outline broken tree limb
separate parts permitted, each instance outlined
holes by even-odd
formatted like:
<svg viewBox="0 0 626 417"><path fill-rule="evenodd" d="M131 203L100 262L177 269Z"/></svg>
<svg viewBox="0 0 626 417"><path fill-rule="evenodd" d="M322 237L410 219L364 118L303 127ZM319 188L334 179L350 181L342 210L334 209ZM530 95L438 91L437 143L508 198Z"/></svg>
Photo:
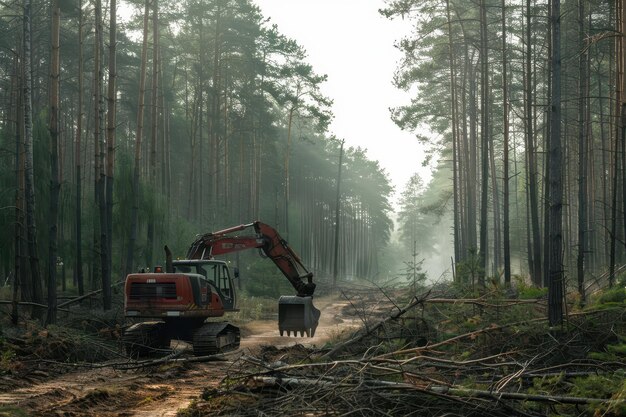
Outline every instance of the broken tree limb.
<svg viewBox="0 0 626 417"><path fill-rule="evenodd" d="M509 399L527 401L567 404L594 404L599 403L616 405L626 403L626 399L606 399L582 397L556 396L533 394L528 394L509 392L497 392L456 387L436 386L432 386L427 389L445 394L467 397L473 397L493 399Z"/></svg>
<svg viewBox="0 0 626 417"><path fill-rule="evenodd" d="M94 291L72 299L59 304L58 307L59 308L65 307L93 296L98 294L102 292L102 288L98 290ZM117 282L112 285L111 284L111 288L122 284L126 281L122 280Z"/></svg>
<svg viewBox="0 0 626 417"><path fill-rule="evenodd" d="M465 398L482 398L494 400L500 400L504 399L563 404L576 404L583 405L600 403L614 405L626 403L626 399L609 399L582 397L558 396L509 392L497 392L485 390L470 389L461 387L433 385L425 387L407 383L379 380L370 380L358 383L359 389L385 389L402 390L429 391L433 393ZM282 377L278 376L256 376L252 378L256 382L271 386L317 386L335 389L343 387L353 387L358 384L348 382L344 379L338 380L315 378L308 378L289 376Z"/></svg>
<svg viewBox="0 0 626 417"><path fill-rule="evenodd" d="M430 293L430 290L427 294L420 298L414 297L410 303L391 316L379 322L368 330L364 331L353 338L349 340L339 344L321 357L325 359L331 359L351 345L361 340L386 324L387 322L395 320L419 305L423 305L425 301Z"/></svg>
<svg viewBox="0 0 626 417"><path fill-rule="evenodd" d="M467 338L473 338L478 335L491 331L500 330L517 325L526 324L536 322L542 322L547 321L547 318L537 318L539 319L528 320L521 322L504 325L494 325L470 332L459 335L434 344L427 344L426 346L402 350L380 355L376 358L385 358L412 353L416 354L426 350L430 350Z"/></svg>
<svg viewBox="0 0 626 417"><path fill-rule="evenodd" d="M71 299L62 303L58 304L57 309L66 312L70 311L64 308L70 305L81 301L85 299L101 293L103 289L99 289L84 295L77 297ZM47 305L37 303L29 302L18 302L17 305L27 306L31 306L40 308L47 309ZM4 304L5 305L14 303L10 300L0 300L0 305ZM111 285L112 288L119 285L124 284L125 281L119 281Z"/></svg>
<svg viewBox="0 0 626 417"><path fill-rule="evenodd" d="M531 323L547 322L547 316L539 318L501 325L491 325L487 327L459 335L434 344L429 344L425 346L402 350L380 355L376 358L384 358L408 354L416 354L426 350L430 350L467 338L474 338L481 334L505 329L516 326L527 325ZM605 309L591 310L578 313L570 313L569 317L583 316L607 312L614 309L609 308Z"/></svg>
<svg viewBox="0 0 626 417"><path fill-rule="evenodd" d="M466 298L431 298L425 301L425 303L434 304L471 304L482 307L493 307L491 308L507 307L526 304L546 304L546 299L539 298L537 299L520 300L516 299L494 299L489 302L479 299L474 298L470 299Z"/></svg>
<svg viewBox="0 0 626 417"><path fill-rule="evenodd" d="M122 361L112 361L99 363L79 362L63 362L51 360L46 360L40 359L39 362L53 364L70 368L96 369L109 368L121 370L129 370L145 368L166 364L196 363L203 362L226 362L229 360L222 354L188 357L179 358L183 351L176 351L166 356L154 359L138 360L129 359Z"/></svg>
<svg viewBox="0 0 626 417"><path fill-rule="evenodd" d="M47 305L31 302L25 302L23 301L15 303L14 301L6 300L0 300L0 305L14 305L35 307L45 309L47 309ZM69 310L57 307L57 310L65 312L70 312Z"/></svg>

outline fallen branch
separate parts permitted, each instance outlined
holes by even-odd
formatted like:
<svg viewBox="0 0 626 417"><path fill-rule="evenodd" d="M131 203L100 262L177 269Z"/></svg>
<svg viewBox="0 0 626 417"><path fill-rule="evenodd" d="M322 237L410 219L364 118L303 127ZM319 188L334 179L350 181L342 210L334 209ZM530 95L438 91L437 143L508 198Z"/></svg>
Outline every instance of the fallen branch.
<svg viewBox="0 0 626 417"><path fill-rule="evenodd" d="M402 350L380 355L376 358L385 358L413 353L419 353L423 351L430 350L467 338L473 339L477 336L481 334L517 326L527 325L533 323L545 322L549 319L547 317L543 317L530 320L526 320L509 324L499 325L494 324L484 328L456 336L434 344L429 344L425 346ZM605 309L569 314L568 317L574 317L606 312L613 310L619 310L619 307L614 309Z"/></svg>
<svg viewBox="0 0 626 417"><path fill-rule="evenodd" d="M0 305L12 305L16 304L20 306L26 306L35 307L43 309L47 309L48 306L43 304L32 302L25 302L23 301L15 303L13 301L7 300L0 300ZM57 310L64 312L70 312L70 310L57 307Z"/></svg>
<svg viewBox="0 0 626 417"><path fill-rule="evenodd" d="M321 357L325 359L331 359L351 345L361 340L374 332L390 321L395 320L414 308L419 305L423 305L425 301L430 293L430 291L421 298L414 297L409 304L391 316L379 322L368 330L361 333L349 340L339 344Z"/></svg>
<svg viewBox="0 0 626 417"><path fill-rule="evenodd" d="M98 290L94 291L72 299L59 304L57 308L62 308L83 300L84 299L91 297L98 294L102 292L102 288ZM111 288L122 284L126 281L122 280L115 283L111 285Z"/></svg>
<svg viewBox="0 0 626 417"><path fill-rule="evenodd" d="M70 310L63 308L98 294L102 292L102 288L94 291L58 304L57 306L57 310L65 312L70 312ZM21 301L16 304L23 306L30 306L45 309L49 307L43 304L32 302ZM11 305L15 303L10 300L0 300L0 305ZM123 284L126 281L119 281L110 286L113 287Z"/></svg>
<svg viewBox="0 0 626 417"><path fill-rule="evenodd" d="M474 397L500 400L501 399L509 399L526 401L543 402L566 404L595 404L600 403L613 405L626 403L626 399L606 399L582 397L554 396L534 394L528 394L508 392L496 392L464 388L440 386L432 386L427 389L444 394L448 394L466 397Z"/></svg>
<svg viewBox="0 0 626 417"><path fill-rule="evenodd" d="M222 354L210 355L204 356L179 358L183 351L176 351L166 356L154 359L140 360L136 360L128 359L124 361L120 361L99 363L75 362L63 362L41 359L37 362L53 364L70 368L81 368L96 369L109 368L121 370L127 370L138 369L165 364L180 363L217 362L225 362L229 360Z"/></svg>
<svg viewBox="0 0 626 417"><path fill-rule="evenodd" d="M536 299L521 300L513 299L495 299L490 302L486 302L480 299L452 298L432 298L425 300L425 303L436 304L471 304L483 307L489 307L493 308L508 307L517 305L534 304L544 304L548 301L542 298Z"/></svg>
<svg viewBox="0 0 626 417"><path fill-rule="evenodd" d="M362 390L381 389L406 390L417 391L428 391L438 394L450 395L465 398L484 398L498 401L503 399L564 404L576 404L583 405L600 403L610 405L616 405L625 403L626 399L607 399L583 397L557 396L508 392L496 392L484 390L471 389L452 386L442 386L434 385L425 387L406 383L380 380L370 380L357 384L348 382L344 379L340 380L319 379L296 377L279 377L258 376L251 378L256 382L271 386L292 387L303 386L315 386L333 389L333 390L344 387L357 388Z"/></svg>

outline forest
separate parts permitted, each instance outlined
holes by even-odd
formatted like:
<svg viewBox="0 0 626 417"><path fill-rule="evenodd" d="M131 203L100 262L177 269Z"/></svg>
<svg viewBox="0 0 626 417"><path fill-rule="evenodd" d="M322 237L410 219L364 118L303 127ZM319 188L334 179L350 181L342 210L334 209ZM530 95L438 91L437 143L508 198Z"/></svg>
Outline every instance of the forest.
<svg viewBox="0 0 626 417"><path fill-rule="evenodd" d="M312 407L312 413L371 415L405 415L413 409L428 415L475 408L461 415L594 415L621 415L625 408L626 303L626 9L622 0L384 0L378 14L392 22L410 22L411 32L392 45L403 53L390 87L409 92L411 101L390 109L390 118L426 149L426 160L415 160L414 175L400 188L394 187L385 168L364 147L350 146L332 133L333 97L322 92L328 76L315 69L304 47L281 32L252 0L159 0L0 1L0 226L5 232L0 235L0 375L22 375L10 361L36 353L27 346L55 346L47 360L63 363L110 361L108 368L127 371L164 364L115 358L93 338L106 334L114 345L123 331L123 283L128 274L166 264L164 245L180 259L198 235L258 220L274 226L314 273L322 301L321 350L296 344L275 352L252 341L257 358L239 356L212 386L197 383L203 400L178 415L211 415L219 405L221 415L293 415L296 406L276 409L272 397L286 403L322 392L328 400ZM243 300L235 320L254 336L253 324L279 314L265 303L290 290L278 271L254 253L226 257L242 273L236 284ZM95 316L77 326L92 332L88 338L58 332L75 314ZM360 406L366 401L357 387L380 389L381 403ZM245 406L242 389L256 398L252 409ZM324 383L340 380L347 384L332 390ZM329 360L319 367L307 360Z"/></svg>
<svg viewBox="0 0 626 417"><path fill-rule="evenodd" d="M440 162L429 189L438 184L438 200L415 211L416 191L408 187L404 192L401 233L412 241L421 234L419 212L449 213L452 222L456 280L484 287L487 277L508 286L520 278L537 287L548 287L555 301L563 297L563 291L576 290L582 304L588 289L614 284L624 258L624 189L626 172L624 154L624 40L624 16L621 2L587 1L482 1L477 2L447 1L390 1L382 13L390 18L413 19L414 34L397 42L404 55L394 80L396 87L416 92L410 103L392 110L392 116L398 126L415 132Z"/></svg>
<svg viewBox="0 0 626 417"><path fill-rule="evenodd" d="M307 63L305 49L267 24L257 8L247 0L143 5L124 4L124 9L134 11L126 23L117 28L116 4L79 3L31 4L28 37L22 33L21 3L3 4L2 35L2 224L13 231L2 235L2 276L17 276L23 301L43 302L43 286L75 286L80 293L107 286L140 267L153 267L166 243L181 257L195 235L258 219L274 224L321 276L331 272L339 159L343 158L341 198L342 247L341 274L373 278L392 228L390 198L392 189L383 169L358 148L343 149L341 141L328 134L331 99L320 94L319 85L326 80Z"/></svg>

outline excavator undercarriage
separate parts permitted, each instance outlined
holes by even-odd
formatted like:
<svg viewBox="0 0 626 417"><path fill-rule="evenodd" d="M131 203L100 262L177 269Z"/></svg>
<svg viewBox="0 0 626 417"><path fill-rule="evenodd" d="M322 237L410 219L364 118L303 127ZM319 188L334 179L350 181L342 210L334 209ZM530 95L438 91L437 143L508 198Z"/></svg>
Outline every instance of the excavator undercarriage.
<svg viewBox="0 0 626 417"><path fill-rule="evenodd" d="M136 323L127 328L123 334L121 340L127 354L131 357L147 356L168 351L172 340L180 340L192 345L194 356L205 356L228 352L239 348L240 342L240 333L239 328L226 322L197 322L192 323L177 321L149 321Z"/></svg>

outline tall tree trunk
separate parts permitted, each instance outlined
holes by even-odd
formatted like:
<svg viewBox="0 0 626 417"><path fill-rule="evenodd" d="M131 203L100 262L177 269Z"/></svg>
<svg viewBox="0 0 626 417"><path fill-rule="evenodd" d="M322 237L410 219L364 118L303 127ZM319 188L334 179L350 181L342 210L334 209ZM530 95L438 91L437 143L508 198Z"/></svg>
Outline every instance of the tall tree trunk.
<svg viewBox="0 0 626 417"><path fill-rule="evenodd" d="M49 145L51 174L50 181L49 212L49 229L47 302L48 306L46 324L56 324L57 297L56 291L57 277L56 268L57 262L59 195L60 191L58 142L59 132L59 101L60 43L60 13L59 0L54 0L52 6L52 24L51 43L52 43L50 76L49 81L49 104L50 118L49 123L50 141Z"/></svg>
<svg viewBox="0 0 626 417"><path fill-rule="evenodd" d="M467 108L470 95L466 93L467 91L468 80L471 75L469 54L467 41L465 39L464 44L464 64L460 98L461 100L461 113L460 117L461 127L461 131L459 137L458 152L460 156L460 165L464 168L459 170L460 178L460 210L462 227L460 232L461 240L460 257L459 261L463 261L468 256L469 252L475 248L475 223L470 224L471 213L473 210L474 215L473 220L475 220L475 202L470 199L470 195L473 195L473 186L471 182L472 172L475 172L475 158L471 158L476 152L475 148L472 149L469 142L470 138L468 134L468 121L469 117ZM464 39L467 37L463 31ZM460 23L462 30L463 25Z"/></svg>
<svg viewBox="0 0 626 417"><path fill-rule="evenodd" d="M452 137L453 149L453 159L452 163L453 177L453 199L454 223L453 227L454 235L454 250L455 262L459 262L461 257L461 242L460 233L461 229L460 220L460 206L459 167L460 158L459 157L459 150L457 144L458 128L457 102L456 93L456 68L453 47L453 38L451 22L450 5L449 0L446 0L446 11L448 34L448 47L450 71L450 93Z"/></svg>
<svg viewBox="0 0 626 417"><path fill-rule="evenodd" d="M626 221L624 218L626 211L626 77L624 65L626 64L626 41L623 39L626 32L626 9L623 0L621 0L619 9L620 13L620 20L619 33L621 33L619 45L620 49L620 62L621 72L620 83L621 95L620 99L617 103L618 108L617 117L619 118L618 123L618 131L617 135L620 146L621 168L622 202L621 206L623 211L620 218L624 230L624 237L626 240Z"/></svg>
<svg viewBox="0 0 626 417"><path fill-rule="evenodd" d="M126 260L125 271L125 275L129 274L132 270L134 265L134 253L137 237L139 202L139 193L141 162L141 147L143 132L143 124L145 92L147 57L148 31L149 11L150 0L146 0L145 5L143 21L143 38L141 58L139 93L137 118L134 165L132 185L133 185L133 203L131 211L131 220L129 241Z"/></svg>
<svg viewBox="0 0 626 417"><path fill-rule="evenodd" d="M503 118L503 247L504 269L504 282L507 287L511 285L511 260L510 237L510 227L509 198L510 194L509 187L509 118L508 85L507 62L507 42L506 19L506 5L505 0L502 0L502 12L501 16L502 22L502 74Z"/></svg>
<svg viewBox="0 0 626 417"><path fill-rule="evenodd" d="M492 193L493 219L493 232L494 238L492 247L493 247L492 265L493 265L493 277L499 277L499 272L502 265L502 221L501 212L500 189L497 178L496 162L495 161L496 157L493 140L493 125L491 122L489 125L488 139L489 153L489 166L492 174L491 177ZM489 109L493 108L493 97L491 89L488 90Z"/></svg>
<svg viewBox="0 0 626 417"><path fill-rule="evenodd" d="M107 241L102 243L106 245L106 250L109 255L107 259L108 264L106 269L107 273L106 277L103 273L103 306L105 310L111 309L112 305L111 283L112 251L112 231L113 195L114 166L115 160L116 129L115 125L116 121L116 44L116 19L117 5L116 0L111 0L110 5L108 75L107 104L107 126L106 130L107 136L106 184L105 194L106 202L106 231Z"/></svg>
<svg viewBox="0 0 626 417"><path fill-rule="evenodd" d="M341 182L342 168L344 144L343 139L341 143L338 167L337 185L336 196L335 221L335 231L334 248L333 279L332 286L333 292L336 288L337 280L338 273L339 255L339 242L340 220L341 196Z"/></svg>
<svg viewBox="0 0 626 417"><path fill-rule="evenodd" d="M33 148L32 90L31 57L32 40L31 35L31 0L24 0L23 39L24 44L23 53L23 98L25 173L25 197L28 250L32 287L32 301L43 305L43 291L39 264L35 210L35 196ZM35 307L33 316L43 321L44 311Z"/></svg>
<svg viewBox="0 0 626 417"><path fill-rule="evenodd" d="M478 157L477 153L478 145L476 125L477 120L476 97L476 81L475 76L476 74L472 59L469 69L469 118L469 174L467 179L468 189L467 195L468 225L468 249L472 256L477 254L478 247L477 230L476 232L477 222L477 161Z"/></svg>
<svg viewBox="0 0 626 417"><path fill-rule="evenodd" d="M615 104L613 108L614 116L612 119L617 119L614 125L614 149L613 178L611 214L610 252L609 259L609 286L613 287L615 279L616 253L617 237L618 205L618 189L620 174L620 161L625 155L621 155L620 149L621 137L620 131L621 119L620 115L624 92L623 88L624 70L624 37L617 37L615 41ZM618 34L624 26L624 7L623 0L617 0L615 8L615 29Z"/></svg>
<svg viewBox="0 0 626 417"><path fill-rule="evenodd" d="M161 87L159 90L159 106L161 110L162 123L161 134L161 152L160 157L161 179L161 191L165 194L166 202L166 213L171 216L171 190L170 186L171 180L171 174L169 164L170 157L169 142L169 112L166 107L164 90L165 92L165 87L163 79L163 75L162 52L160 47L159 50L159 64L158 83ZM176 80L175 73L172 78L174 83ZM170 227L167 223L165 227Z"/></svg>
<svg viewBox="0 0 626 417"><path fill-rule="evenodd" d="M292 138L292 127L294 114L296 107L293 103L289 111L287 131L287 145L285 150L284 175L284 211L285 239L289 239L289 214L290 192L290 176L289 167Z"/></svg>
<svg viewBox="0 0 626 417"><path fill-rule="evenodd" d="M24 165L23 130L24 121L22 112L23 110L23 98L19 91L21 79L20 75L20 63L17 55L14 59L15 63L12 90L14 97L12 101L13 115L15 133L15 158L16 182L15 205L15 219L14 240L15 259L12 301L11 320L13 325L17 325L19 317L18 302L18 291L21 291L21 295L23 299L32 299L32 290L26 275L26 269L24 245L24 180L25 176L24 169Z"/></svg>
<svg viewBox="0 0 626 417"><path fill-rule="evenodd" d="M526 149L528 161L528 166L530 210L532 233L532 254L528 254L532 259L531 280L537 286L541 286L542 282L541 265L541 240L539 222L539 207L537 175L536 151L533 122L533 110L532 81L533 80L531 68L532 59L531 36L531 0L527 0L526 5L526 57L525 66L526 80L524 89L525 93L526 142Z"/></svg>
<svg viewBox="0 0 626 417"><path fill-rule="evenodd" d="M547 287L549 281L550 259L550 246L549 223L550 219L548 215L550 202L547 197L550 192L550 170L548 166L550 161L548 157L544 157L544 190L543 211L544 215L543 220L543 239L542 280L544 287ZM547 26L547 39L549 39L547 47L547 54L548 58L547 67L547 96L551 98L552 94L552 59L552 27L549 23ZM543 149L549 151L550 147L551 133L551 118L554 114L550 111L545 112L546 122ZM548 0L548 21L551 22L552 5L551 0ZM535 132L538 131L535 124Z"/></svg>
<svg viewBox="0 0 626 417"><path fill-rule="evenodd" d="M216 5L215 20L212 85L213 87L212 102L212 106L206 109L212 112L206 120L211 121L210 150L209 166L211 167L210 184L209 188L210 192L210 203L212 206L210 222L213 223L216 219L217 207L220 197L220 177L221 157L220 152L221 130L220 123L221 93L223 82L221 76L221 59L222 55L221 46L223 41L222 36L222 15L223 11L222 7L224 2L222 0L218 0Z"/></svg>
<svg viewBox="0 0 626 417"><path fill-rule="evenodd" d="M84 81L83 68L83 53L84 48L83 41L83 5L82 0L79 0L78 11L79 15L78 28L79 45L78 58L78 112L76 124L75 149L75 194L75 227L76 237L75 244L76 256L74 270L75 277L78 288L79 295L84 295L84 282L82 254L82 223L81 219L82 215L82 165L81 161L82 127L84 111L83 110Z"/></svg>
<svg viewBox="0 0 626 417"><path fill-rule="evenodd" d="M603 229L602 238L598 237L601 243L603 253L600 259L600 265L604 265L609 263L610 238L608 232L610 229L610 217L609 190L610 178L609 173L609 147L610 139L608 142L605 125L604 100L603 94L602 79L598 75L598 93L599 101L598 105L600 125L601 147L601 163L600 170L601 174L602 204L601 214L602 212L601 228Z"/></svg>
<svg viewBox="0 0 626 417"><path fill-rule="evenodd" d="M578 135L578 234L577 263L577 277L578 291L583 304L585 300L584 278L585 270L585 255L587 247L586 231L587 229L587 158L586 116L587 114L586 110L587 76L586 72L587 58L586 60L587 50L584 46L585 34L584 27L586 1L579 0L578 4L579 36L579 47L583 49L579 57L579 66Z"/></svg>
<svg viewBox="0 0 626 417"><path fill-rule="evenodd" d="M549 205L550 266L548 288L548 316L550 326L562 324L564 272L562 257L563 253L562 220L562 195L563 191L562 176L561 121L561 77L560 36L560 0L552 0L552 14L551 18L552 34L552 75L551 118L549 158L550 189L548 199Z"/></svg>
<svg viewBox="0 0 626 417"><path fill-rule="evenodd" d="M481 67L481 175L481 204L480 208L481 212L480 221L480 249L479 256L481 269L478 278L478 283L480 287L484 287L485 283L485 276L487 269L487 258L488 234L487 236L488 202L489 150L489 113L488 64L487 20L485 0L480 0L480 25L481 51L480 55Z"/></svg>
<svg viewBox="0 0 626 417"><path fill-rule="evenodd" d="M152 36L153 40L152 47L152 69L151 92L151 119L149 173L148 177L150 182L152 195L156 195L157 179L156 165L157 149L158 121L158 52L159 42L158 19L158 0L152 0ZM147 265L152 265L153 261L155 230L155 211L153 207L148 213L146 252L146 261ZM152 200L153 205L158 203L154 200Z"/></svg>
<svg viewBox="0 0 626 417"><path fill-rule="evenodd" d="M103 115L104 107L102 90L103 86L103 34L102 11L101 0L96 0L95 5L94 68L94 75L95 79L94 86L94 134L96 167L94 172L95 178L95 189L99 215L99 240L97 246L100 252L100 277L103 290L107 285L107 279L110 287L110 258L108 250L106 195L105 193L106 185L104 132L103 125L104 119ZM110 308L105 302L103 306L105 310Z"/></svg>

